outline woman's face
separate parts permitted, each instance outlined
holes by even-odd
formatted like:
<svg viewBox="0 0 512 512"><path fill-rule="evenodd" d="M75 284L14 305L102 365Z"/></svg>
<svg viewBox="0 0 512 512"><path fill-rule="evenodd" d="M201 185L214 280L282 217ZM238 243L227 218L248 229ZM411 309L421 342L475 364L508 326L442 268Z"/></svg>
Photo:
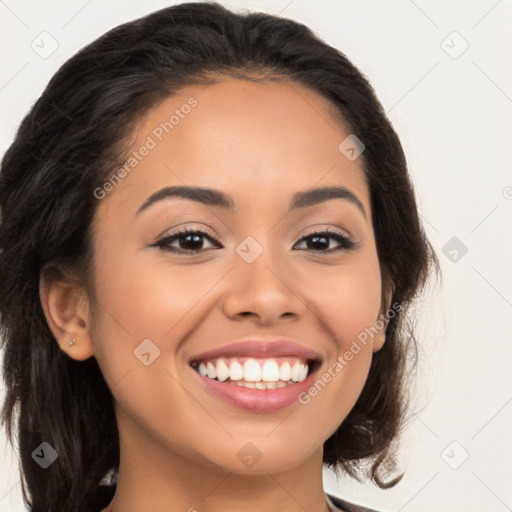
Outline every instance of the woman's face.
<svg viewBox="0 0 512 512"><path fill-rule="evenodd" d="M212 86L189 86L151 111L138 128L130 151L137 152L105 195L99 202L94 226L95 274L95 300L90 302L94 319L91 348L115 398L121 441L142 459L172 453L198 463L240 473L287 470L314 458L320 461L323 444L345 418L359 396L368 373L372 352L380 347L379 335L354 349L354 340L377 321L381 305L381 278L372 226L369 192L359 159L348 159L338 147L348 135L330 115L327 100L296 83L255 83L229 79ZM267 390L244 388L232 382L215 381L216 394L190 362L198 355L250 336L274 343L277 337L289 339L317 354L322 365L304 382ZM201 187L231 197L233 208L161 193L150 205L146 200L167 187ZM337 197L291 207L295 194L323 187L343 187L354 196ZM161 241L183 228L205 234L184 235ZM319 379L323 384L313 396L303 393ZM261 363L274 359L281 371L284 359L295 359L291 352L284 358L265 358ZM241 346L236 363L245 364L247 354ZM246 455L261 457L254 465L247 462ZM330 235L311 236L312 230Z"/></svg>

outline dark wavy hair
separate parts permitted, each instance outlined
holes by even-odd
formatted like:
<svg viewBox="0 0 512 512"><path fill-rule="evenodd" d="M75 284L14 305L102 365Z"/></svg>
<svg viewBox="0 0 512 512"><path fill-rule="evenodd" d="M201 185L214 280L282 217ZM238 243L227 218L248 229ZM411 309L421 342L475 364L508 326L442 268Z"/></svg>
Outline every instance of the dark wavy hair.
<svg viewBox="0 0 512 512"><path fill-rule="evenodd" d="M384 347L373 357L367 381L355 406L324 446L324 464L357 478L369 477L381 487L390 487L400 479L391 469L396 456L396 441L405 417L408 352L416 343L406 311L424 286L433 268L439 273L439 262L421 224L404 154L400 141L367 79L341 52L325 43L306 26L291 20L259 12L235 13L215 2L179 3L113 29L85 47L62 65L21 123L14 140L2 159L0 177L0 315L6 395L2 410L2 424L12 445L14 428L18 437L23 499L33 512L79 511L106 507L114 495L119 465L119 440L112 395L94 357L79 362L67 356L59 347L45 319L39 296L39 282L42 271L54 267L74 275L90 296L94 297L91 226L98 203L93 193L122 162L138 122L152 108L187 85L216 83L229 76L244 80L292 81L308 87L330 101L342 125L367 146L360 158L370 191L373 224L382 278L382 298L390 296L401 308L389 319ZM44 440L58 452L58 459L45 470L33 460L33 452Z"/></svg>

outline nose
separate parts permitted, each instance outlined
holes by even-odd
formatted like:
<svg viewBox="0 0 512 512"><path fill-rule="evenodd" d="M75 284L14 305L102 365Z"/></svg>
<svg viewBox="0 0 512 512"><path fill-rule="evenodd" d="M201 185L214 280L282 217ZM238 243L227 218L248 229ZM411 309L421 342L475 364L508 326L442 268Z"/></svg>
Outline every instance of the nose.
<svg viewBox="0 0 512 512"><path fill-rule="evenodd" d="M224 314L233 320L239 320L246 317L254 318L259 325L271 325L277 323L282 318L288 318L292 321L302 317L306 308L305 302L300 293L297 277L289 266L285 271L286 263L271 257L270 252L264 250L260 256L250 264L238 257L232 270L227 277L226 286L223 303Z"/></svg>

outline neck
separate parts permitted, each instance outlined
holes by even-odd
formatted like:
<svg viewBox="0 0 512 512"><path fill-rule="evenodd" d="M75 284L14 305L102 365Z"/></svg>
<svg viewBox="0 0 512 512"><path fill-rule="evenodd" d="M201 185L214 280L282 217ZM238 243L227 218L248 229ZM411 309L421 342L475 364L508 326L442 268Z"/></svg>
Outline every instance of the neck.
<svg viewBox="0 0 512 512"><path fill-rule="evenodd" d="M323 487L322 464L322 447L297 466L283 471L274 471L257 463L249 474L216 466L206 461L201 461L200 456L165 448L147 436L132 423L121 422L125 428L120 428L120 456L119 477L116 493L111 503L103 512L120 512L130 510L141 512L211 512L221 510L225 512L260 512L264 510L268 512L329 512ZM258 465L262 468L259 473L254 473ZM137 442L129 441L137 438Z"/></svg>

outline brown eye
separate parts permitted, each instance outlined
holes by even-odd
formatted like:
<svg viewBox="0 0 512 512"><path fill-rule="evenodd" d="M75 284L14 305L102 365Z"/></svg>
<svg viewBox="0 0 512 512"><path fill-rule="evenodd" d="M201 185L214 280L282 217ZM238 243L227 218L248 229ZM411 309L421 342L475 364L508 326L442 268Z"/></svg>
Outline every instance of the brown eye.
<svg viewBox="0 0 512 512"><path fill-rule="evenodd" d="M327 252L331 253L345 250L346 251L353 249L357 244L344 235L338 232L329 230L317 231L315 230L304 236L299 242L306 241L307 249L314 252ZM333 249L329 248L333 240L338 244L338 248ZM330 249L328 250L321 250L323 249Z"/></svg>
<svg viewBox="0 0 512 512"><path fill-rule="evenodd" d="M165 251L190 254L199 253L211 248L204 248L204 238L218 245L218 242L205 232L197 229L190 228L186 228L166 236L153 245ZM179 243L177 248L175 242Z"/></svg>

